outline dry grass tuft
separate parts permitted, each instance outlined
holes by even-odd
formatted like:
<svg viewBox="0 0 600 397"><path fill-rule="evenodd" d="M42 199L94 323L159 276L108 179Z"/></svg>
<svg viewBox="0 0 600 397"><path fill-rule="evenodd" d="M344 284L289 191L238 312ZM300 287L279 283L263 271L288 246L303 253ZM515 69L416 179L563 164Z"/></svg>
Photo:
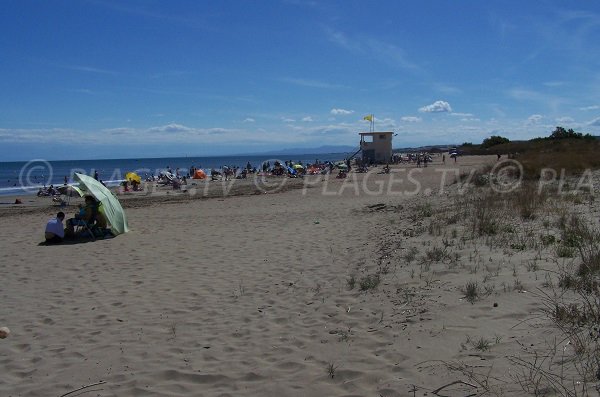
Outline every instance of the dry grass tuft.
<svg viewBox="0 0 600 397"><path fill-rule="evenodd" d="M371 290L376 289L380 282L380 278L379 274L371 274L369 275L363 276L359 281L359 287L360 291L367 291Z"/></svg>

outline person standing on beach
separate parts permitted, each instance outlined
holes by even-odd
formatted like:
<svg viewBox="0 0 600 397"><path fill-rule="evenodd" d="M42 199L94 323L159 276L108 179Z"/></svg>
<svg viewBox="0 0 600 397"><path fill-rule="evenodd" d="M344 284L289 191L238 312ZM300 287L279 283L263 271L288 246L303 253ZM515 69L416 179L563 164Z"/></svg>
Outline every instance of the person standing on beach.
<svg viewBox="0 0 600 397"><path fill-rule="evenodd" d="M94 175L94 179L98 181L99 179L99 175L97 170L95 170Z"/></svg>

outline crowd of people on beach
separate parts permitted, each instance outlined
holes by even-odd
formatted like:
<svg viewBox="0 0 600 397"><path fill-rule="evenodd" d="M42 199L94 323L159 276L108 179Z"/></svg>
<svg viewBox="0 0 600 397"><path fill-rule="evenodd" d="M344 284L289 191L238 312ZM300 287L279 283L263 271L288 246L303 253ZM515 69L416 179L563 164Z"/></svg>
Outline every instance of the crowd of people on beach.
<svg viewBox="0 0 600 397"><path fill-rule="evenodd" d="M418 152L416 153L399 153L393 154L391 163L396 164L416 164L419 168L422 164L425 168L429 162L430 164L433 160L433 156L427 152Z"/></svg>
<svg viewBox="0 0 600 397"><path fill-rule="evenodd" d="M376 165L357 158L352 159L348 158L337 162L315 160L314 162L305 164L301 161L287 160L283 162L275 160L274 162L264 161L257 167L249 162L243 167L236 165L223 165L218 168L211 168L206 171L199 166L191 165L189 169L179 168L172 169L168 166L163 170L157 173L145 173L142 180L136 181L124 179L119 182L124 192L143 190L140 181L155 182L161 185L168 185L178 189L183 185L187 185L189 179L201 179L208 178L212 181L222 180L226 181L234 179L246 179L249 175L268 176L287 176L293 178L302 177L306 175L331 174L335 170L339 171L337 177L345 177L351 169L359 173L369 172L369 167ZM427 167L433 160L433 154L426 152L416 152L414 153L394 153L387 164L413 164L419 167ZM37 197L50 197L55 198L65 193L63 188L68 186L68 177L64 176L64 186L46 185L38 188ZM448 153L449 158L457 161L458 154L455 149ZM107 185L100 179L98 170L94 170L93 177L105 186ZM446 154L442 154L442 162L446 163ZM32 179L37 180L35 174Z"/></svg>
<svg viewBox="0 0 600 397"><path fill-rule="evenodd" d="M287 160L282 162L277 160L273 162L265 161L258 166L253 165L249 162L243 167L236 165L223 165L218 168L211 168L206 171L199 166L192 165L187 169L178 167L173 169L169 166L157 173L145 173L140 180L132 180L124 179L120 183L123 192L142 190L141 181L152 182L165 186L170 186L174 189L178 189L187 184L190 179L208 179L212 181L228 181L234 179L246 179L249 175L266 176L286 176L292 178L301 178L307 175L320 175L331 174L337 170L336 178L345 178L352 169L358 173L367 173L370 167L377 165L364 161L360 158L347 158L336 162L315 160L311 163L305 163L298 161ZM413 164L419 167L427 167L433 160L433 154L426 152L418 152L414 153L394 153L385 167L378 173L389 173L389 164ZM38 197L48 196L55 198L66 192L63 188L67 187L68 178L64 176L65 182L64 186L55 187L54 185L40 187L37 193ZM99 177L99 173L95 169L93 177L106 186ZM457 153L449 153L456 163ZM446 154L442 154L442 163L446 162Z"/></svg>
<svg viewBox="0 0 600 397"><path fill-rule="evenodd" d="M269 161L264 161L257 167L249 162L243 167L235 165L223 165L218 168L210 168L207 173L200 167L193 165L187 170L182 170L180 167L173 170L168 166L163 170L155 174L144 174L144 180L147 182L154 182L160 185L170 185L177 189L181 188L182 185L187 185L190 179L206 179L210 178L210 181L226 181L234 179L246 179L249 175L266 176L286 176L292 178L302 177L308 175L326 174L330 173L336 168L351 168L350 161L339 162L335 164L329 161L322 162L317 159L314 163L309 163L305 164L301 161L297 161L287 160L283 162L276 160L272 163Z"/></svg>

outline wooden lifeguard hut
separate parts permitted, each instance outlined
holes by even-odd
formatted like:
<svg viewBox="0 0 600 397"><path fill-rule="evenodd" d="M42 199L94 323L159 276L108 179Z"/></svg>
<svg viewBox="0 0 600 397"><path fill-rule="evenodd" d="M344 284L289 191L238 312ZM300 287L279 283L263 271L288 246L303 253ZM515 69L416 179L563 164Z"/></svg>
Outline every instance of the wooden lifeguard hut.
<svg viewBox="0 0 600 397"><path fill-rule="evenodd" d="M359 133L360 137L360 150L362 153L362 160L363 164L381 163L386 164L392 161L392 140L394 133L390 131L385 131L379 132L375 131L375 118L373 114L365 116L362 119L370 122L370 128L369 132L363 132Z"/></svg>
<svg viewBox="0 0 600 397"><path fill-rule="evenodd" d="M359 133L360 137L360 146L362 153L362 160L364 164L379 163L383 163L385 164L390 162L392 157L392 139L395 133L390 131L378 132L373 131L371 132L363 132Z"/></svg>

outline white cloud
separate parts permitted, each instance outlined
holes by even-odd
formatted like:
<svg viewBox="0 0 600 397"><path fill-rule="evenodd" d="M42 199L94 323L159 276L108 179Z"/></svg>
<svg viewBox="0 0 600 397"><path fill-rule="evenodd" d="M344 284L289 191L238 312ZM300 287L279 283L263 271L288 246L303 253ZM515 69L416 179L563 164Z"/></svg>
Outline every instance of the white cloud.
<svg viewBox="0 0 600 397"><path fill-rule="evenodd" d="M304 122L313 122L313 120L311 116L305 116L307 117L303 117L302 120Z"/></svg>
<svg viewBox="0 0 600 397"><path fill-rule="evenodd" d="M378 130L385 129L393 129L396 127L396 123L394 119L389 118L379 119L375 118L376 126Z"/></svg>
<svg viewBox="0 0 600 397"><path fill-rule="evenodd" d="M535 114L528 117L527 122L527 124L538 124L543 118L543 116L538 114Z"/></svg>
<svg viewBox="0 0 600 397"><path fill-rule="evenodd" d="M341 31L328 30L329 40L342 48L355 54L366 56L370 59L373 59L400 67L406 69L415 71L421 69L412 60L404 50L392 43L379 40L373 37L356 35L349 37Z"/></svg>
<svg viewBox="0 0 600 397"><path fill-rule="evenodd" d="M123 127L109 128L95 131L91 130L74 130L58 128L30 129L0 129L0 144L23 143L43 145L71 145L84 141L94 145L104 146L109 145L135 145L180 144L197 143L208 144L225 144L229 145L235 136L235 142L243 145L280 144L287 144L300 141L293 139L298 136L292 133L292 127L288 127L282 134L281 129L263 131L255 129L231 129L219 127L210 128L190 127L173 123L146 128L133 128ZM357 128L347 128L354 132ZM335 140L329 143L335 144Z"/></svg>
<svg viewBox="0 0 600 397"><path fill-rule="evenodd" d="M570 117L566 116L564 117L560 117L555 119L556 122L561 123L573 123L574 121L574 119Z"/></svg>
<svg viewBox="0 0 600 397"><path fill-rule="evenodd" d="M368 52L379 58L381 60L385 62L389 62L400 67L411 70L418 69L418 67L410 58L403 49L391 43L384 42L377 39L372 38L365 40L364 44Z"/></svg>
<svg viewBox="0 0 600 397"><path fill-rule="evenodd" d="M148 132L155 133L172 133L189 132L194 130L190 128L179 124L173 123L167 125L154 127L148 129Z"/></svg>
<svg viewBox="0 0 600 397"><path fill-rule="evenodd" d="M580 110L588 111L591 110L596 110L600 109L600 105L591 105L593 106L581 107Z"/></svg>
<svg viewBox="0 0 600 397"><path fill-rule="evenodd" d="M255 121L255 119L251 118L247 118L242 121L245 123L254 123Z"/></svg>
<svg viewBox="0 0 600 397"><path fill-rule="evenodd" d="M348 50L357 51L359 48L358 44L353 40L349 40L344 33L337 31L329 30L329 40L343 48Z"/></svg>
<svg viewBox="0 0 600 397"><path fill-rule="evenodd" d="M419 112L427 113L442 112L453 112L449 103L445 101L437 100L439 101L436 101L432 104L419 108Z"/></svg>
<svg viewBox="0 0 600 397"><path fill-rule="evenodd" d="M59 128L55 128L49 129L43 128L41 129L0 129L0 142L24 143L41 144L54 144L58 142L77 142L81 140L81 134L79 134L74 130ZM99 140L100 133L95 136L90 136L87 142L94 142Z"/></svg>
<svg viewBox="0 0 600 397"><path fill-rule="evenodd" d="M411 116L403 116L402 118L401 116L401 121L414 123L422 121L423 120L419 117Z"/></svg>
<svg viewBox="0 0 600 397"><path fill-rule="evenodd" d="M334 115L348 115L354 113L354 111L352 110L347 110L339 108L335 108L331 109L330 113Z"/></svg>
<svg viewBox="0 0 600 397"><path fill-rule="evenodd" d="M282 120L283 122L287 123L291 123L296 121L295 119L283 117Z"/></svg>
<svg viewBox="0 0 600 397"><path fill-rule="evenodd" d="M470 113L463 113L457 112L453 112L449 114L452 116L463 117L469 118L472 118L474 115Z"/></svg>
<svg viewBox="0 0 600 397"><path fill-rule="evenodd" d="M588 125L593 126L599 126L600 128L600 117L598 118L597 118L589 122Z"/></svg>
<svg viewBox="0 0 600 397"><path fill-rule="evenodd" d="M105 129L101 131L108 133L108 134L112 135L127 135L135 133L135 129L126 127L120 127L118 128Z"/></svg>
<svg viewBox="0 0 600 397"><path fill-rule="evenodd" d="M333 137L348 136L352 136L356 133L354 129L343 124L335 124L331 125L328 125L308 128L299 130L302 136L312 136L327 137L331 136Z"/></svg>
<svg viewBox="0 0 600 397"><path fill-rule="evenodd" d="M203 132L207 133L209 135L222 135L230 132L232 131L224 128L217 128L219 127L215 128L208 129L204 131L196 131L200 133Z"/></svg>
<svg viewBox="0 0 600 397"><path fill-rule="evenodd" d="M104 74L116 74L116 72L109 70L94 67L78 65L55 65L66 69L77 71L93 73Z"/></svg>
<svg viewBox="0 0 600 397"><path fill-rule="evenodd" d="M539 103L555 111L557 110L560 104L565 102L564 98L559 96L547 95L549 94L521 88L514 88L507 91L508 95L513 98L520 101L530 101Z"/></svg>

